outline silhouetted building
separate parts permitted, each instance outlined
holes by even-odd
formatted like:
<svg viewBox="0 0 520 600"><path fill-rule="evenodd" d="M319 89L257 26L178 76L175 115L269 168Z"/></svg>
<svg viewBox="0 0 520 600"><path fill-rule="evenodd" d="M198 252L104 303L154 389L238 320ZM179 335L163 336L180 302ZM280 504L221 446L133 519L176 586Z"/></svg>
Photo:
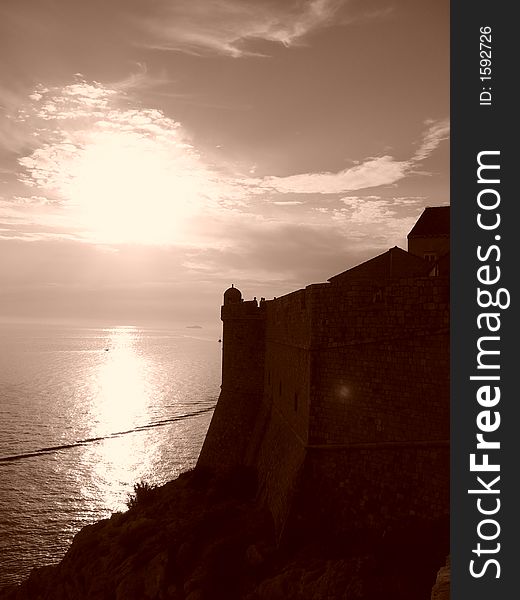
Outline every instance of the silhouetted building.
<svg viewBox="0 0 520 600"><path fill-rule="evenodd" d="M234 286L225 292L221 315L223 323L222 391L198 463L224 469L246 464L257 469L261 494L273 516L278 534L310 522L339 532L386 523L415 516L437 518L449 513L449 269L449 207L427 208L409 235L409 252L397 247L329 279L327 283L315 284L273 300L244 301ZM436 253L434 262L429 259L429 252Z"/></svg>
<svg viewBox="0 0 520 600"><path fill-rule="evenodd" d="M450 248L450 206L442 206L440 207L427 207L422 214L415 225L407 236L409 253L416 255L430 262L434 262L449 252Z"/></svg>

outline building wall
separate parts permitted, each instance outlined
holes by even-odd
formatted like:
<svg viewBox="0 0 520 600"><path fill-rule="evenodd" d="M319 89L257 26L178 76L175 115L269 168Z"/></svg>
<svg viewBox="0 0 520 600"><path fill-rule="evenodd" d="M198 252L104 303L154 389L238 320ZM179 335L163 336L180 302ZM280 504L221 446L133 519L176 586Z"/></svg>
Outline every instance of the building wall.
<svg viewBox="0 0 520 600"><path fill-rule="evenodd" d="M282 533L290 511L303 465L308 434L310 374L309 351L311 327L310 314L306 290L300 290L265 303L265 365L263 378L261 406L258 415L255 429L251 435L247 460L257 468L260 495L270 509L278 535Z"/></svg>
<svg viewBox="0 0 520 600"><path fill-rule="evenodd" d="M270 510L278 537L282 536L296 497L298 488L303 474L303 469L306 452L306 445L279 410L274 403L269 409L264 403L260 411L258 423L260 435L255 431L252 437L252 442L255 446L254 463L258 474L259 496Z"/></svg>
<svg viewBox="0 0 520 600"><path fill-rule="evenodd" d="M304 525L308 533L317 536L323 533L335 535L346 540L360 530L365 536L369 530L383 531L394 523L412 521L416 518L438 522L445 526L449 515L450 463L449 442L426 443L360 444L345 448L310 448L307 452L304 466L301 471L300 485L293 504L290 519L286 526L286 536L297 536Z"/></svg>
<svg viewBox="0 0 520 600"><path fill-rule="evenodd" d="M265 365L263 399L268 406L274 404L290 428L306 443L308 433L310 402L309 392L310 388L310 362L311 312L307 300L308 295L305 289L266 303Z"/></svg>
<svg viewBox="0 0 520 600"><path fill-rule="evenodd" d="M348 306L344 301L344 292L331 286L328 300L316 304L313 322L315 343L312 348L311 405L309 424L309 441L313 444L334 444L388 441L438 440L449 438L449 280L435 277L396 281L386 286L377 300Z"/></svg>
<svg viewBox="0 0 520 600"><path fill-rule="evenodd" d="M426 253L435 253L438 259L450 251L450 240L448 236L440 237L435 237L431 236L429 237L414 237L408 239L408 251L412 254L424 258Z"/></svg>
<svg viewBox="0 0 520 600"><path fill-rule="evenodd" d="M260 305L244 302L223 308L224 340L222 392L198 463L220 468L243 464L257 468L261 496L271 511L279 535L299 519L315 516L321 527L327 527L327 513L340 519L330 526L347 530L353 523L377 526L384 522L414 515L441 515L449 512L449 332L449 283L448 278L428 277L381 282L347 281L340 284L317 284Z"/></svg>

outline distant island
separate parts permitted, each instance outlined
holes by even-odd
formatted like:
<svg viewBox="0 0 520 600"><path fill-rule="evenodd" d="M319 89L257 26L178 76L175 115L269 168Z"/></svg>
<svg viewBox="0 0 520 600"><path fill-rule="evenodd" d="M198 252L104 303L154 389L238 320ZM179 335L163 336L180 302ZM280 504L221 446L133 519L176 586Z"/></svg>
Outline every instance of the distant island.
<svg viewBox="0 0 520 600"><path fill-rule="evenodd" d="M189 325L187 326L186 327L186 328L191 329L203 329L203 327L199 325Z"/></svg>

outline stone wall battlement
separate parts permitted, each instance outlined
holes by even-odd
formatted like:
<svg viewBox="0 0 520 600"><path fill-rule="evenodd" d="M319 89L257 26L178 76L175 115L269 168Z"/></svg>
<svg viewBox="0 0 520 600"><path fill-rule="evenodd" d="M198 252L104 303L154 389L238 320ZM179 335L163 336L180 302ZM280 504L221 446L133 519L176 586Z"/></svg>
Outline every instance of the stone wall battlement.
<svg viewBox="0 0 520 600"><path fill-rule="evenodd" d="M278 532L284 532L298 508L336 511L335 527L349 529L352 518L381 523L413 515L441 515L449 512L449 276L431 263L396 247L386 253L330 279L327 283L312 284L273 300L243 301L240 291L233 287L225 292L221 315L223 323L223 353L222 392L198 463L220 468L241 464L252 466L257 470L261 493L273 516ZM439 236L439 250L446 247L446 236ZM396 477L405 488L402 493L395 489ZM378 501L383 510L376 515ZM443 269L450 263L443 257ZM366 498L356 505L356 497Z"/></svg>

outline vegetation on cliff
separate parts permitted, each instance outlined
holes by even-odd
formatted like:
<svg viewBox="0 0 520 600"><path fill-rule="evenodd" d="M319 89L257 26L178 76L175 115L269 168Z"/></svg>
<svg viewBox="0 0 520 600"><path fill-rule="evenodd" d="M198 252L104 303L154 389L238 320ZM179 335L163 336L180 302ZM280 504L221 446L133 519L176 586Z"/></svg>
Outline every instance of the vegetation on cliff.
<svg viewBox="0 0 520 600"><path fill-rule="evenodd" d="M138 484L129 502L129 510L84 528L76 536L67 554L58 565L35 569L23 584L0 593L1 598L12 600L190 600L246 599L250 600L323 599L368 600L372 598L429 599L437 570L444 561L446 541L436 536L430 524L408 524L383 532L367 532L349 540L309 537L303 529L296 538L281 545L276 544L270 515L257 500L254 472L238 468L225 475L218 475L201 468L182 474L178 479L160 487Z"/></svg>

